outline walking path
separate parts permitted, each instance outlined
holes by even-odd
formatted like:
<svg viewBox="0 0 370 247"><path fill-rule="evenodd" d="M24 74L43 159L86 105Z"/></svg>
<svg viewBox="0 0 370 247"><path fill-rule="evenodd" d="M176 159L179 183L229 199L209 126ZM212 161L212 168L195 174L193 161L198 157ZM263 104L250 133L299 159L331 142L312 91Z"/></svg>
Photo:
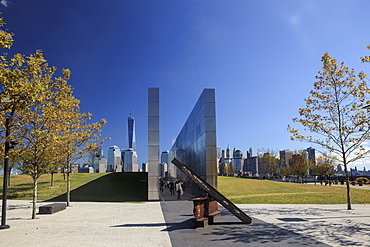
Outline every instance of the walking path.
<svg viewBox="0 0 370 247"><path fill-rule="evenodd" d="M108 203L86 202L71 202L72 207L51 215L38 215L39 219L30 220L32 205L30 201L8 201L7 222L11 229L0 230L1 246L146 246L195 246L304 246L370 246L370 204L364 205L353 205L354 210L346 210L346 205L293 205L289 204L277 205L241 204L236 205L254 219L251 225L240 224L239 219L224 210L219 221L209 227L193 229L193 223L192 202L186 200L191 196L184 194L181 200L177 201L176 197L165 193L162 197L168 201L137 203ZM38 206L48 203L42 202Z"/></svg>

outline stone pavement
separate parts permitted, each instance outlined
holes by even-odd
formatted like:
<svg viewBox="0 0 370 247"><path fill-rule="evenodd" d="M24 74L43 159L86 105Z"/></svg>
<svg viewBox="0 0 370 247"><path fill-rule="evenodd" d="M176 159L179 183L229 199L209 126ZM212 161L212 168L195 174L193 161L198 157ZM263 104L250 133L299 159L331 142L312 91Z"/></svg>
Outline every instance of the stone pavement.
<svg viewBox="0 0 370 247"><path fill-rule="evenodd" d="M72 207L52 215L38 215L39 219L30 220L32 203L28 201L8 201L7 222L11 229L0 230L0 246L151 246L242 246L370 246L370 205L353 205L354 210L345 210L346 205L274 205L242 204L236 205L254 219L251 225L240 224L239 220L228 212L224 211L219 221L205 228L193 229L192 201L186 201L190 196L185 194L179 202L174 195L164 194L163 198L168 201L137 203L108 203L86 202L71 202ZM38 206L48 203L42 202Z"/></svg>
<svg viewBox="0 0 370 247"><path fill-rule="evenodd" d="M98 246L171 246L170 240L159 202L133 203L109 203L87 202L72 202L70 207L64 210L51 215L38 215L38 219L34 220L30 220L32 209L32 203L28 201L18 201L8 200L7 223L11 228L0 231L0 246L76 246L80 247L87 246L91 247ZM38 204L38 206L48 204L43 202Z"/></svg>

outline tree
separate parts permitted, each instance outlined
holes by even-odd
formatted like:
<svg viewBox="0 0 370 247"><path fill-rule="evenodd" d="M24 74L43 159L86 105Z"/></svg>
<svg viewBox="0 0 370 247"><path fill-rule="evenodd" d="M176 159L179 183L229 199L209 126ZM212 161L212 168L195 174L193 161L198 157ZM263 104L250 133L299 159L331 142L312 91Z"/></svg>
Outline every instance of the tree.
<svg viewBox="0 0 370 247"><path fill-rule="evenodd" d="M275 176L279 174L281 169L280 168L280 164L277 158L276 159L278 151L274 150L266 149L262 149L258 150L258 157L259 175L266 176L266 177Z"/></svg>
<svg viewBox="0 0 370 247"><path fill-rule="evenodd" d="M335 171L334 170L335 162L333 157L329 154L323 155L323 154L317 157L316 156L316 160L315 169L316 175L320 176L320 182L322 185L322 177L326 178L325 179L325 186L327 183L327 176L331 176L334 175Z"/></svg>
<svg viewBox="0 0 370 247"><path fill-rule="evenodd" d="M309 168L310 168L310 161L306 156L304 152L305 151L298 151L295 155L294 153L292 157L289 161L290 165L290 170L291 174L297 178L297 181L295 182L299 182L299 178L303 178L307 177Z"/></svg>
<svg viewBox="0 0 370 247"><path fill-rule="evenodd" d="M20 169L31 176L33 181L33 202L32 219L36 219L37 190L39 177L46 172L47 164L53 160L55 146L53 145L55 137L53 130L50 126L53 119L50 117L49 112L55 110L55 93L58 89L54 83L52 77L56 68L48 66L41 52L37 51L35 55L29 56L25 63L36 65L33 70L27 73L32 73L32 77L26 78L21 78L26 82L24 90L28 93L31 92L35 95L20 111L16 123L17 127L14 133L17 137L19 143L18 146L22 151L18 154L22 162ZM27 66L20 69L27 72Z"/></svg>
<svg viewBox="0 0 370 247"><path fill-rule="evenodd" d="M348 164L365 157L370 153L363 146L364 141L369 138L370 126L367 115L363 107L370 103L366 98L370 91L367 86L365 78L367 77L362 71L355 75L355 70L347 68L342 62L339 66L336 61L326 52L322 57L323 67L316 77L317 81L314 84L314 89L310 91L310 96L306 100L306 107L299 109L300 118L293 118L293 122L303 124L303 130L315 133L315 136L299 134L298 130L288 125L292 140L306 141L318 145L332 153L336 154L337 159L344 165L345 175L347 183L347 208L351 210L351 200L348 173Z"/></svg>
<svg viewBox="0 0 370 247"><path fill-rule="evenodd" d="M226 176L234 176L234 165L233 167L232 163L231 163L227 165L225 165L225 172Z"/></svg>
<svg viewBox="0 0 370 247"><path fill-rule="evenodd" d="M15 54L9 61L5 56L1 56L0 68L1 90L0 94L1 98L1 120L0 124L2 128L2 132L5 132L5 138L2 139L5 143L5 158L8 158L10 154L9 149L9 142L14 141L20 144L25 143L25 136L22 135L26 133L21 131L22 124L24 119L31 117L28 111L32 107L37 107L34 103L42 101L48 94L44 94L45 88L45 84L53 73L54 68L49 68L46 63L41 52L37 51L36 53L26 57L20 54ZM21 145L17 145L18 154L19 154L26 150L21 148ZM36 200L34 200L34 207L33 218L35 218ZM26 156L30 153L24 152ZM29 155L27 159L29 161ZM15 159L13 155L13 160Z"/></svg>
<svg viewBox="0 0 370 247"><path fill-rule="evenodd" d="M107 138L100 139L102 129L106 123L105 118L98 122L89 123L92 117L92 113L81 113L79 105L80 101L73 96L73 91L70 85L67 84L67 81L70 77L70 70L63 70L63 77L57 79L56 81L61 89L56 94L56 98L57 108L52 112L48 113L54 116L56 127L55 128L57 132L56 135L58 151L57 160L64 165L65 171L67 175L67 196L66 198L67 206L70 206L70 197L71 183L70 178L71 164L86 156L87 152L95 149L100 145L102 145Z"/></svg>
<svg viewBox="0 0 370 247"><path fill-rule="evenodd" d="M0 28L0 47L2 48L6 48L10 49L13 43L13 37L12 39L13 34L6 31L7 30L1 30ZM0 27L3 27L5 24L2 17L0 17Z"/></svg>

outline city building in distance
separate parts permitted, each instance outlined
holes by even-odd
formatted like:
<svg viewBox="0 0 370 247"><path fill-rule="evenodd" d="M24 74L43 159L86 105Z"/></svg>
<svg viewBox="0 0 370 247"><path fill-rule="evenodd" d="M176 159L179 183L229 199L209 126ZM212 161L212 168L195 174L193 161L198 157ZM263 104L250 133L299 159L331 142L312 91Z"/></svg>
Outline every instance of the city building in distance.
<svg viewBox="0 0 370 247"><path fill-rule="evenodd" d="M115 145L109 147L108 154L108 161L107 172L118 172L122 171L122 170L121 151L119 147Z"/></svg>
<svg viewBox="0 0 370 247"><path fill-rule="evenodd" d="M123 162L123 171L126 172L137 172L139 171L138 166L138 158L136 150L136 141L135 124L135 120L132 115L132 108L130 103L130 115L127 119L127 127L128 145L128 149L121 152L121 158Z"/></svg>

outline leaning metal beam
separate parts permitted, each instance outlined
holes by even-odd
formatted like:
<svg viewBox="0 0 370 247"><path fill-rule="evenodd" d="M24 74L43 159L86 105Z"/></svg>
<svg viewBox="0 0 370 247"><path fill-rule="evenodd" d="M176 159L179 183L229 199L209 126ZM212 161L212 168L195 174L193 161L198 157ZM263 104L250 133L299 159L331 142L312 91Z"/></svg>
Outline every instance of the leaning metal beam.
<svg viewBox="0 0 370 247"><path fill-rule="evenodd" d="M252 220L249 216L248 216L235 205L209 184L198 175L185 165L180 162L175 158L171 162L178 168L196 184L203 190L211 197L218 201L219 203L238 218L244 223L247 224L251 224Z"/></svg>

